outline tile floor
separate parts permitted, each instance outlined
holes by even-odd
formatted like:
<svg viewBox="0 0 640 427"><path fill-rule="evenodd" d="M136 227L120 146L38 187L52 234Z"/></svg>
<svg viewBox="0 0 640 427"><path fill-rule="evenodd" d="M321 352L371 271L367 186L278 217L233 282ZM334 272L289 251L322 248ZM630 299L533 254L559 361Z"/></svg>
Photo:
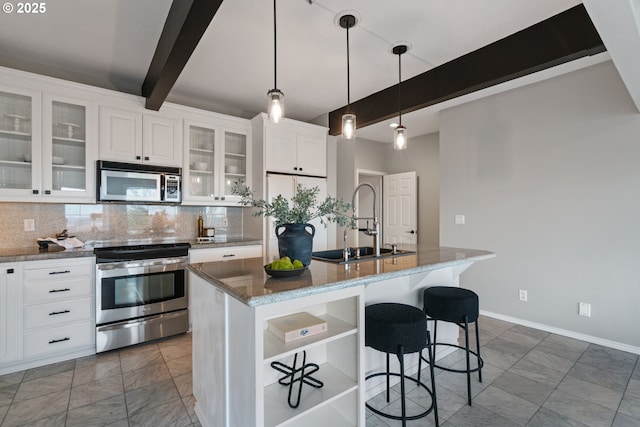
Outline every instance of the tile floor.
<svg viewBox="0 0 640 427"><path fill-rule="evenodd" d="M466 405L466 381L464 375L435 370L440 422L443 427L488 426L614 426L619 427L640 426L640 365L635 355L489 318L481 317L480 322L480 337L485 364L482 383L472 382L473 406ZM196 426L200 426L193 411L194 399L191 393L191 338L188 334L162 341L32 369L0 377L0 426ZM419 410L428 401L423 392L414 387L409 393L409 410ZM393 427L402 423L378 417L367 410L367 427ZM441 362L451 365L463 365L464 352L456 352ZM385 410L400 412L397 387L392 390L391 402ZM433 426L434 420L431 414L425 418L407 423L411 426ZM371 400L377 407L385 408L384 397L380 394Z"/></svg>

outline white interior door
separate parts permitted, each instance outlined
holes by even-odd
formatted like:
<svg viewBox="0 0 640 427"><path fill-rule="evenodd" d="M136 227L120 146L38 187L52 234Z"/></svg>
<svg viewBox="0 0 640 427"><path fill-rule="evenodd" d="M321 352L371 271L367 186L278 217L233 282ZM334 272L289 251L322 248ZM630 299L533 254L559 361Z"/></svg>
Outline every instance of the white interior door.
<svg viewBox="0 0 640 427"><path fill-rule="evenodd" d="M384 200L383 209L384 239L385 243L395 243L405 245L414 245L414 248L401 247L405 249L414 249L417 245L418 222L417 209L417 173L414 171L396 174L391 174L383 176L383 188Z"/></svg>

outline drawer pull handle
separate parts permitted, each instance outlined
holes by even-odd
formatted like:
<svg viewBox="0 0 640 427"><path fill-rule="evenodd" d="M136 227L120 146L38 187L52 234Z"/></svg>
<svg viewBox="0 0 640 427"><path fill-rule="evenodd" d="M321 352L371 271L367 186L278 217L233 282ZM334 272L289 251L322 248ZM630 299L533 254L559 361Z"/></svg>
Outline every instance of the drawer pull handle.
<svg viewBox="0 0 640 427"><path fill-rule="evenodd" d="M58 289L50 290L49 293L53 293L62 292L70 291L70 288L67 288L63 289Z"/></svg>
<svg viewBox="0 0 640 427"><path fill-rule="evenodd" d="M55 315L70 313L70 310L65 310L63 311L53 312L49 313L50 316Z"/></svg>
<svg viewBox="0 0 640 427"><path fill-rule="evenodd" d="M237 255L234 254L225 254L224 253L223 258L229 257L233 257Z"/></svg>
<svg viewBox="0 0 640 427"><path fill-rule="evenodd" d="M63 274L70 273L70 270L66 270L64 271L59 271L49 272L49 275Z"/></svg>
<svg viewBox="0 0 640 427"><path fill-rule="evenodd" d="M71 339L68 337L66 337L62 339L53 340L49 341L49 344L52 344L60 342L68 341Z"/></svg>

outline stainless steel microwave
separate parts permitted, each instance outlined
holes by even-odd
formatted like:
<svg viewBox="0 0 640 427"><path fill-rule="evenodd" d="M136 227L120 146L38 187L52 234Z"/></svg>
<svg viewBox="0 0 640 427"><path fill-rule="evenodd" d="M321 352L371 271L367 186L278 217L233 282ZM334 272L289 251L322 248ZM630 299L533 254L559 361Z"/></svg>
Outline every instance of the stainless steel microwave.
<svg viewBox="0 0 640 427"><path fill-rule="evenodd" d="M181 202L181 168L105 161L97 161L97 186L96 193L98 202L156 203L169 203L176 204Z"/></svg>

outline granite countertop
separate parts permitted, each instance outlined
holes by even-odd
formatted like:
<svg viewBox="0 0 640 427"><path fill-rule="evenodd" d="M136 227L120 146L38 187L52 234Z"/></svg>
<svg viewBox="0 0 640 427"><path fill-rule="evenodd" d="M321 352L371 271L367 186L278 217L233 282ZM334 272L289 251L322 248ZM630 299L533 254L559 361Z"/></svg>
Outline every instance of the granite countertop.
<svg viewBox="0 0 640 427"><path fill-rule="evenodd" d="M131 244L175 243L190 243L192 250L199 249L238 246L257 245L261 245L263 241L252 238L231 238L221 237L215 239L213 242L197 243L195 239L189 240L180 240L174 239L166 240L139 239L133 240L117 241L87 242L83 248L79 248L56 251L41 251L35 243L34 246L18 248L0 248L0 263L55 259L73 258L82 257L94 257L93 248Z"/></svg>
<svg viewBox="0 0 640 427"><path fill-rule="evenodd" d="M337 264L314 260L306 271L299 276L290 278L273 278L265 273L263 267L264 262L262 258L201 263L188 265L188 269L238 300L250 306L256 306L278 302L368 283L444 268L495 257L494 253L488 251L445 247L437 247L421 251L416 254L372 260L366 260L345 264Z"/></svg>

